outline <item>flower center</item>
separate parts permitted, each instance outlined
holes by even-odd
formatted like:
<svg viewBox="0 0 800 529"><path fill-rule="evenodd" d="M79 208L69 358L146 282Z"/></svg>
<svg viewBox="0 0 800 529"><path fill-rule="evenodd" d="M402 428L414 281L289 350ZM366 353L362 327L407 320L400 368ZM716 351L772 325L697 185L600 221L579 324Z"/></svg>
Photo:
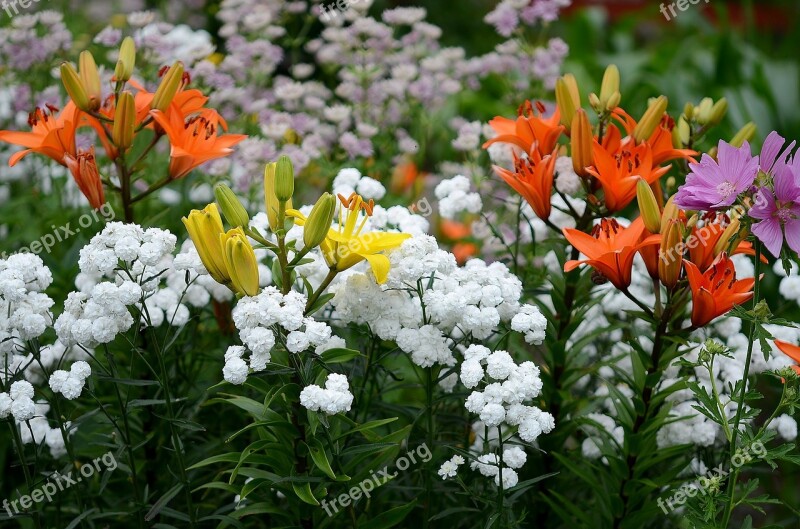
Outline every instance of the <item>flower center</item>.
<svg viewBox="0 0 800 529"><path fill-rule="evenodd" d="M778 208L773 215L784 224L791 220L795 217L791 209L788 204L782 204L778 203Z"/></svg>
<svg viewBox="0 0 800 529"><path fill-rule="evenodd" d="M716 190L723 199L727 199L732 195L736 194L736 189L734 185L730 182L725 181L717 186Z"/></svg>

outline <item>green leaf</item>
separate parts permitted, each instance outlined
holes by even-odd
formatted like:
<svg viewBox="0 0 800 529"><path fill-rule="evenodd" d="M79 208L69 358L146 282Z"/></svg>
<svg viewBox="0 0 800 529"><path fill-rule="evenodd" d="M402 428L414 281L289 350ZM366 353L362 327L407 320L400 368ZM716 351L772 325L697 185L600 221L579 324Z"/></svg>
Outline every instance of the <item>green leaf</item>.
<svg viewBox="0 0 800 529"><path fill-rule="evenodd" d="M167 505L183 488L184 484L177 484L165 493L152 507L145 516L145 521L152 521Z"/></svg>
<svg viewBox="0 0 800 529"><path fill-rule="evenodd" d="M324 351L320 356L320 357L325 364L335 364L348 362L358 357L363 356L359 351L345 348L335 348Z"/></svg>
<svg viewBox="0 0 800 529"><path fill-rule="evenodd" d="M300 484L298 483L292 482L292 486L295 493L303 502L316 506L320 505L318 501L314 496L311 490L310 483L304 483Z"/></svg>
<svg viewBox="0 0 800 529"><path fill-rule="evenodd" d="M329 462L323 444L317 439L309 439L307 444L311 457L316 466L328 476L333 479L338 479Z"/></svg>
<svg viewBox="0 0 800 529"><path fill-rule="evenodd" d="M387 529L396 526L402 522L416 505L416 501L414 501L405 505L393 508L379 515L363 524L359 524L360 529Z"/></svg>

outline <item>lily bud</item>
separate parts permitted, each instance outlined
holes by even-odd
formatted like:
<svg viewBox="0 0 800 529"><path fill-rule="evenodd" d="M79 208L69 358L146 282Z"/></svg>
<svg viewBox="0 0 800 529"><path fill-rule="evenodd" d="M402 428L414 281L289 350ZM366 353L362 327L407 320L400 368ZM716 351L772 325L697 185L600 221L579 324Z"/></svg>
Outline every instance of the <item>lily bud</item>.
<svg viewBox="0 0 800 529"><path fill-rule="evenodd" d="M690 217L686 224L686 228L689 230L693 229L698 223L700 219L699 215L696 213Z"/></svg>
<svg viewBox="0 0 800 529"><path fill-rule="evenodd" d="M722 98L715 103L711 110L708 123L713 126L719 124L725 116L727 112L728 108L728 103L726 98Z"/></svg>
<svg viewBox="0 0 800 529"><path fill-rule="evenodd" d="M673 128L672 133L673 147L677 149L683 148L689 143L691 132L690 126L683 115L678 120L675 127Z"/></svg>
<svg viewBox="0 0 800 529"><path fill-rule="evenodd" d="M114 75L116 81L123 82L127 82L131 77L133 73L135 64L135 44L133 38L129 36L122 41L120 48L119 56Z"/></svg>
<svg viewBox="0 0 800 529"><path fill-rule="evenodd" d="M633 136L638 144L648 139L652 135L656 128L660 123L668 105L668 99L662 95L652 102L634 130Z"/></svg>
<svg viewBox="0 0 800 529"><path fill-rule="evenodd" d="M560 111L560 120L561 124L568 128L571 126L576 111L579 106L579 102L574 99L567 82L563 77L556 80L555 92L557 105Z"/></svg>
<svg viewBox="0 0 800 529"><path fill-rule="evenodd" d="M224 251L224 260L233 288L237 293L248 296L254 296L258 294L259 288L259 282L258 263L253 249L242 229L238 227L219 235L220 243Z"/></svg>
<svg viewBox="0 0 800 529"><path fill-rule="evenodd" d="M222 285L228 285L231 280L226 266L220 237L224 232L221 218L216 204L212 203L202 210L192 210L188 216L181 218L195 246L199 256L205 267L213 279Z"/></svg>
<svg viewBox="0 0 800 529"><path fill-rule="evenodd" d="M613 93L606 104L606 111L612 111L618 107L621 101L621 93L617 91Z"/></svg>
<svg viewBox="0 0 800 529"><path fill-rule="evenodd" d="M134 97L129 91L125 91L120 94L116 104L116 107L112 132L112 138L116 146L123 151L131 147L133 143L136 121L136 114Z"/></svg>
<svg viewBox="0 0 800 529"><path fill-rule="evenodd" d="M96 63L90 51L82 51L79 57L79 74L83 85L89 99L90 108L93 110L99 109L101 105L101 83Z"/></svg>
<svg viewBox="0 0 800 529"><path fill-rule="evenodd" d="M741 128L730 142L733 147L739 148L743 145L745 141L750 141L754 136L757 130L757 126L753 122L749 122Z"/></svg>
<svg viewBox="0 0 800 529"><path fill-rule="evenodd" d="M65 62L60 67L62 82L69 97L79 109L86 112L91 111L91 103L82 80L72 64Z"/></svg>
<svg viewBox="0 0 800 529"><path fill-rule="evenodd" d="M682 267L683 261L683 236L679 220L672 220L667 223L666 229L662 233L662 237L661 246L659 252L659 277L661 281L668 289L672 289L677 285Z"/></svg>
<svg viewBox="0 0 800 529"><path fill-rule="evenodd" d="M152 109L164 112L168 108L183 82L184 66L182 62L178 61L168 69L164 75L160 84L156 91L151 104Z"/></svg>
<svg viewBox="0 0 800 529"><path fill-rule="evenodd" d="M680 214L680 210L674 202L674 195L667 202L662 213L661 220L660 233L664 234L668 224L670 221L678 219Z"/></svg>
<svg viewBox="0 0 800 529"><path fill-rule="evenodd" d="M230 225L236 227L247 227L249 223L249 214L239 200L233 191L226 184L217 184L214 190L215 196L223 215Z"/></svg>
<svg viewBox="0 0 800 529"><path fill-rule="evenodd" d="M92 208L96 210L100 209L105 202L104 191L102 182L95 159L94 148L92 147L90 151L78 153L76 157L69 155L65 155L65 162L79 188L89 202Z"/></svg>
<svg viewBox="0 0 800 529"><path fill-rule="evenodd" d="M601 105L599 97L595 93L590 93L588 98L590 106L597 112L599 113L603 111L604 107Z"/></svg>
<svg viewBox="0 0 800 529"><path fill-rule="evenodd" d="M713 99L706 97L701 100L700 104L696 107L695 112L696 121L701 125L705 125L709 123L711 117L711 113L713 108Z"/></svg>
<svg viewBox="0 0 800 529"><path fill-rule="evenodd" d="M571 142L573 169L579 176L584 177L588 175L586 168L594 165L593 152L593 135L587 112L582 109L578 109L572 122Z"/></svg>
<svg viewBox="0 0 800 529"><path fill-rule="evenodd" d="M327 235L330 230L336 207L336 199L332 194L325 192L318 200L312 209L305 223L303 237L305 247L310 249L320 245Z"/></svg>
<svg viewBox="0 0 800 529"><path fill-rule="evenodd" d="M675 189L677 183L675 177L671 176L669 176L665 182L666 186L667 194L671 195Z"/></svg>
<svg viewBox="0 0 800 529"><path fill-rule="evenodd" d="M693 104L689 102L687 102L684 107L683 114L683 115L686 119L687 120L692 120L694 117L695 110L693 109L695 108Z"/></svg>
<svg viewBox="0 0 800 529"><path fill-rule="evenodd" d="M659 208L658 203L652 189L645 179L640 178L637 183L637 198L641 216L648 231L653 234L659 233L661 226L661 212Z"/></svg>
<svg viewBox="0 0 800 529"><path fill-rule="evenodd" d="M741 223L738 219L734 219L725 229L715 245L713 250L715 258L723 252L728 252L732 242L736 240L741 227Z"/></svg>
<svg viewBox="0 0 800 529"><path fill-rule="evenodd" d="M275 173L275 194L278 200L283 203L292 198L294 190L294 175L292 162L286 155L282 155L277 162Z"/></svg>
<svg viewBox="0 0 800 529"><path fill-rule="evenodd" d="M270 229L274 233L283 227L279 223L279 215L280 203L275 192L276 173L277 163L273 162L266 165L265 169L264 178L265 205ZM286 202L286 209L292 209L292 202L290 200Z"/></svg>
<svg viewBox="0 0 800 529"><path fill-rule="evenodd" d="M615 105L609 109L609 102L615 95L615 93L619 93L620 87L620 75L619 70L616 65L612 64L605 69L601 87L599 98L601 106L609 110L611 110L617 106Z"/></svg>

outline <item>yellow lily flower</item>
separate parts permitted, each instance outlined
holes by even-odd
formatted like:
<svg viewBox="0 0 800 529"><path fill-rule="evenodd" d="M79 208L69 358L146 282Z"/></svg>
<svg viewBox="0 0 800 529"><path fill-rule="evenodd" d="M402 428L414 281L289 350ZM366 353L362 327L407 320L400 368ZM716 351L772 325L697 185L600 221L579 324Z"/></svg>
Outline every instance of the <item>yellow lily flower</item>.
<svg viewBox="0 0 800 529"><path fill-rule="evenodd" d="M389 258L381 253L399 246L412 235L405 233L392 233L376 231L362 232L367 221L372 214L374 204L372 200L365 202L361 196L354 193L348 198L338 195L341 204L338 225L330 229L324 241L319 245L326 261L331 268L341 272L365 260L369 263L379 285L386 281L390 268ZM307 219L300 211L291 209L286 211L287 216L294 217L297 225L304 225ZM362 217L359 212L363 209L366 214Z"/></svg>

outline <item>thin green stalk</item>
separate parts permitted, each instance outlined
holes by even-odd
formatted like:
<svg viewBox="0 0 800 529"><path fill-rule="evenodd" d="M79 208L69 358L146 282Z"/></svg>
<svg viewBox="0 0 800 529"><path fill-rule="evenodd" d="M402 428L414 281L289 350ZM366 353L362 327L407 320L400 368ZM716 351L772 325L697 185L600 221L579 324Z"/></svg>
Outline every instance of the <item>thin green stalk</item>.
<svg viewBox="0 0 800 529"><path fill-rule="evenodd" d="M426 396L427 442L429 450L433 451L434 447L434 427L433 404L433 367L426 368L426 377L425 382ZM425 514L423 527L426 529L430 527L430 523L433 492L433 486L430 468L424 469L425 475L425 489L426 493Z"/></svg>
<svg viewBox="0 0 800 529"><path fill-rule="evenodd" d="M25 457L24 446L14 421L8 421L9 428L11 429L14 444L20 458L27 489L29 493L33 490L33 480ZM37 529L42 529L40 517L38 510L31 513L34 523L34 527Z"/></svg>

